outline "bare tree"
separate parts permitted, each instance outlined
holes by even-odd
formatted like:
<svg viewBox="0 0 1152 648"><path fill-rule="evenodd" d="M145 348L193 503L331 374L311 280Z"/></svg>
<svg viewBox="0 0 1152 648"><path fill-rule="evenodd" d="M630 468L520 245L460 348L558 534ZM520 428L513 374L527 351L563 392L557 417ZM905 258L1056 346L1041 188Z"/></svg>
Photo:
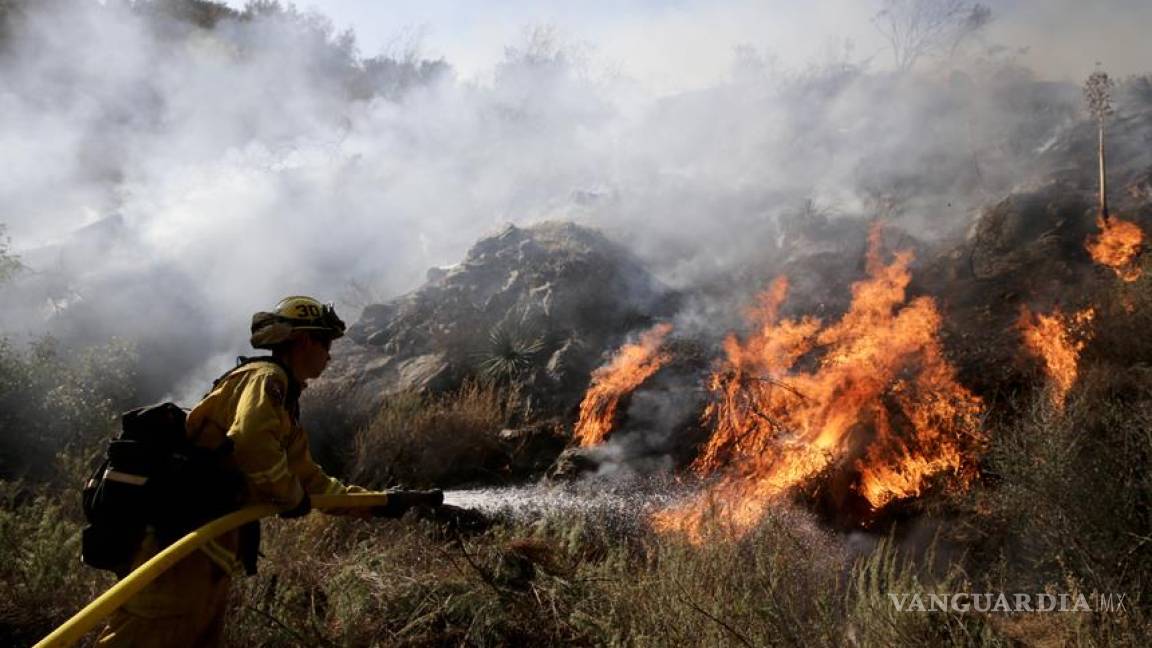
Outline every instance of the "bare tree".
<svg viewBox="0 0 1152 648"><path fill-rule="evenodd" d="M1113 82L1105 72L1098 67L1088 78L1084 87L1084 94L1090 113L1097 122L1098 132L1099 186L1099 206L1101 219L1107 220L1109 216L1107 197L1106 172L1106 163L1104 141L1105 120L1113 114L1112 99Z"/></svg>
<svg viewBox="0 0 1152 648"><path fill-rule="evenodd" d="M10 278L23 268L17 256L10 253L10 240L5 236L6 228L4 224L0 223L0 283L2 283Z"/></svg>
<svg viewBox="0 0 1152 648"><path fill-rule="evenodd" d="M990 7L978 3L973 3L962 14L952 33L952 42L949 48L949 58L954 58L956 53L964 43L978 36L992 21L993 16Z"/></svg>
<svg viewBox="0 0 1152 648"><path fill-rule="evenodd" d="M883 0L882 8L873 18L873 24L888 42L893 54L896 68L901 71L908 71L921 59L927 56L947 54L951 58L965 42L979 34L992 20L992 12L986 5L958 0Z"/></svg>

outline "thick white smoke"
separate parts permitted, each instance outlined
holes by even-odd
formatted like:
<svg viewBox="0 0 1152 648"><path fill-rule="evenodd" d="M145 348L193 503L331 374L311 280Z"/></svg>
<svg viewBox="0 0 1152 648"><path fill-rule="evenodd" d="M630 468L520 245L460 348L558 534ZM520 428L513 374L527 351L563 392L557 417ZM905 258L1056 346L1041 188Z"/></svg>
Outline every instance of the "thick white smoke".
<svg viewBox="0 0 1152 648"><path fill-rule="evenodd" d="M657 95L628 73L610 73L592 48L566 46L562 30L528 29L485 74L462 78L451 61L427 62L416 56L363 60L351 39L337 35L320 16L273 10L226 16L207 28L161 7L195 3L50 0L11 11L0 58L0 218L29 271L6 288L0 330L17 337L51 332L77 342L98 342L115 335L142 343L152 387L192 395L229 363L223 358L245 352L248 316L289 293L349 302L390 297L418 286L428 267L456 262L474 240L502 225L565 217L602 228L640 253L663 279L680 288L710 282L772 256L784 221L811 203L844 217L887 214L928 235L964 229L972 207L1029 178L1028 162L1044 139L1076 118L1077 87L1033 84L1030 72L1003 59L977 55L902 77L842 50L819 64L783 72L764 51L730 42L731 74L690 92Z"/></svg>

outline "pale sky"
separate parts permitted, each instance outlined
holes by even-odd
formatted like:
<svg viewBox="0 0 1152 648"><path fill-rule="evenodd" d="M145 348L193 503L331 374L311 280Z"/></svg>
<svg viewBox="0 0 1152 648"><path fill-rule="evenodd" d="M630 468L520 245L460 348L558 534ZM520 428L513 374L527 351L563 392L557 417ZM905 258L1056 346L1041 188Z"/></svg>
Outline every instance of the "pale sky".
<svg viewBox="0 0 1152 648"><path fill-rule="evenodd" d="M508 0L490 3L473 0L296 0L300 10L313 9L331 18L338 29L353 28L364 56L393 52L415 40L424 56L445 58L465 78L482 77L502 57L505 46L516 43L527 27L554 25L566 41L590 45L594 64L614 69L659 91L675 91L707 85L730 74L734 47L747 44L775 58L782 67L795 69L829 60L850 40L853 60L872 59L873 68L890 65L890 56L870 20L880 5L879 0L614 0L561 1L557 0ZM1115 77L1148 71L1152 58L1152 40L1146 37L1147 26L1152 24L1152 3L1145 0L1114 0L1086 3L1076 0L986 0L996 18L987 40L1014 48L1028 48L1019 58L1051 79L1080 81L1099 60ZM245 0L228 0L227 4L242 8Z"/></svg>

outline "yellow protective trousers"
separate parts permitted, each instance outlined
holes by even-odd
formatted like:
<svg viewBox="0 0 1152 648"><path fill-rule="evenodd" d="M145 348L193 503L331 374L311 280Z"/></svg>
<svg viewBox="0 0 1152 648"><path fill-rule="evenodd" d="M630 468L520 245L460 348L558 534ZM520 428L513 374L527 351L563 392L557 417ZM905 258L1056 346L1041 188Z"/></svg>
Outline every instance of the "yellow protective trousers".
<svg viewBox="0 0 1152 648"><path fill-rule="evenodd" d="M96 645L105 648L153 648L209 647L220 645L232 578L202 551L194 551L156 579L128 601L109 618L108 624L97 640ZM149 533L136 561L137 567L158 551L154 537Z"/></svg>

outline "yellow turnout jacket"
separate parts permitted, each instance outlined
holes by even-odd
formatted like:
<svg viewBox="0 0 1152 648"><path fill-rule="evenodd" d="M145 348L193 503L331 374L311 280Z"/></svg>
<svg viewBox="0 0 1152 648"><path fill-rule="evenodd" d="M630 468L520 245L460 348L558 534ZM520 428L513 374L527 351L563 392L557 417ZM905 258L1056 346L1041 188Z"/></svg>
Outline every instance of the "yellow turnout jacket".
<svg viewBox="0 0 1152 648"><path fill-rule="evenodd" d="M363 491L360 487L346 485L326 474L311 458L307 435L299 421L299 387L283 368L271 361L254 361L240 366L217 382L209 393L188 413L187 430L190 438L198 447L217 448L228 438L234 444L230 459L245 479L244 504L273 503L291 507L300 503L305 494L338 494ZM209 543L203 551L229 574L244 573L243 566L237 556L240 544L239 535L234 532ZM256 547L247 548L254 557Z"/></svg>

